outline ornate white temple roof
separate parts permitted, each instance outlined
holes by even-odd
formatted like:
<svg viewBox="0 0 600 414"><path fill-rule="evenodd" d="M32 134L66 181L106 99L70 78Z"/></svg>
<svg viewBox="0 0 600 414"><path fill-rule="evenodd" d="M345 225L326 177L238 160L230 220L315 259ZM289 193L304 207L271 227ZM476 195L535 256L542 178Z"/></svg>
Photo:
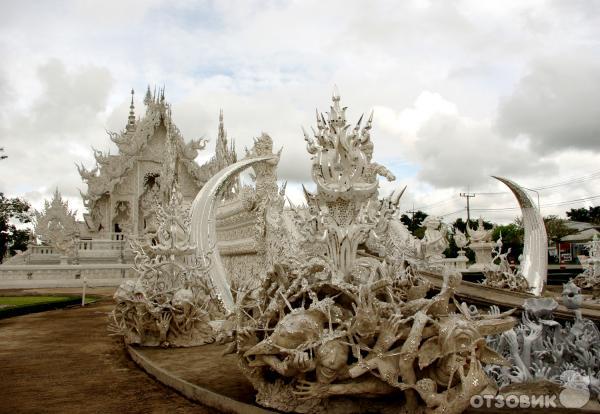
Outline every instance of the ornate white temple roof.
<svg viewBox="0 0 600 414"><path fill-rule="evenodd" d="M152 93L149 86L144 101L146 111L144 117L136 119L133 98L133 90L128 120L124 130L118 133L107 131L110 138L116 145L118 149L118 154L113 155L93 149L96 165L93 169L89 170L82 165L77 165L79 173L88 186L87 192L80 192L86 206L91 209L96 201L105 194L113 192L115 186L122 181L141 156L149 142L162 125L166 129L167 137L166 141L170 141L173 146L174 154L170 154L188 171L198 187L202 186L211 176L225 166L236 161L235 145L228 146L227 138L223 123L223 115L221 111L215 157L200 167L195 161L199 150L204 149L207 140L201 139L195 139L186 143L179 129L173 122L170 104L165 100L164 89Z"/></svg>

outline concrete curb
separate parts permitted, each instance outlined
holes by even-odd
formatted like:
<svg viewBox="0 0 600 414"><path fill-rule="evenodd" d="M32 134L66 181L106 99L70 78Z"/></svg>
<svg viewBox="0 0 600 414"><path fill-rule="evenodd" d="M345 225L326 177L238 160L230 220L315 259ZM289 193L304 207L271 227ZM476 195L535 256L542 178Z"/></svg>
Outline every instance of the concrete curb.
<svg viewBox="0 0 600 414"><path fill-rule="evenodd" d="M224 413L247 414L276 414L276 412L267 410L253 405L246 404L241 402L219 394L191 383L160 367L139 352L133 347L128 345L127 350L132 359L147 373L163 384L177 391L189 399L203 404Z"/></svg>

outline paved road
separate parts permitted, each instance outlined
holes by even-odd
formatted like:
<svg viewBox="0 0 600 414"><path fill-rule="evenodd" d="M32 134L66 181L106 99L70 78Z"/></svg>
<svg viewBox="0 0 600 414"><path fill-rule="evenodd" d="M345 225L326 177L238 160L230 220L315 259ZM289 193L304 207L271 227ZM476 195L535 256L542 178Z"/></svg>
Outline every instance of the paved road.
<svg viewBox="0 0 600 414"><path fill-rule="evenodd" d="M106 315L113 305L108 297L99 302L84 308L77 307L28 315L0 320L0 413L179 413L202 414L215 412L191 402L170 389L156 382L137 367L129 358L116 338L108 336Z"/></svg>

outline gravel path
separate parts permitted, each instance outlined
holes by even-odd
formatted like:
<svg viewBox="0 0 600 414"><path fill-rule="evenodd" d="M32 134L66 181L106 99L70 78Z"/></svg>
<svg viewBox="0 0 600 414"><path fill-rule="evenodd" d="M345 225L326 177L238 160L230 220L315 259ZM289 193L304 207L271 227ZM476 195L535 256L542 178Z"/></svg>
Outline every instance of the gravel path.
<svg viewBox="0 0 600 414"><path fill-rule="evenodd" d="M83 308L75 307L0 320L0 413L179 413L202 414L214 411L189 401L172 390L156 382L136 366L126 354L122 345L116 338L108 336L106 315L112 307L112 300L105 296L101 301ZM65 290L50 292L44 289L43 293L65 293ZM98 290L89 294L104 294L111 293Z"/></svg>

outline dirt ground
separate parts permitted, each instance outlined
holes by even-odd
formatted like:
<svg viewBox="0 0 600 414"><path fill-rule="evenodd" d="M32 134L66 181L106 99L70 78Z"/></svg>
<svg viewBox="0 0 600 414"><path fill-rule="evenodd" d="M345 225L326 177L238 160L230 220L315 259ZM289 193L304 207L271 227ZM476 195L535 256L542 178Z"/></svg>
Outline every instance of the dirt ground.
<svg viewBox="0 0 600 414"><path fill-rule="evenodd" d="M0 413L186 413L197 414L212 413L216 411L192 402L154 380L137 367L124 351L124 347L116 338L108 336L106 315L112 307L111 295L114 289L89 289L88 294L105 295L101 301L85 307L73 307L0 320ZM65 289L38 289L37 294L81 293ZM30 293L26 291L10 291L11 294ZM0 295L8 292L0 291Z"/></svg>

